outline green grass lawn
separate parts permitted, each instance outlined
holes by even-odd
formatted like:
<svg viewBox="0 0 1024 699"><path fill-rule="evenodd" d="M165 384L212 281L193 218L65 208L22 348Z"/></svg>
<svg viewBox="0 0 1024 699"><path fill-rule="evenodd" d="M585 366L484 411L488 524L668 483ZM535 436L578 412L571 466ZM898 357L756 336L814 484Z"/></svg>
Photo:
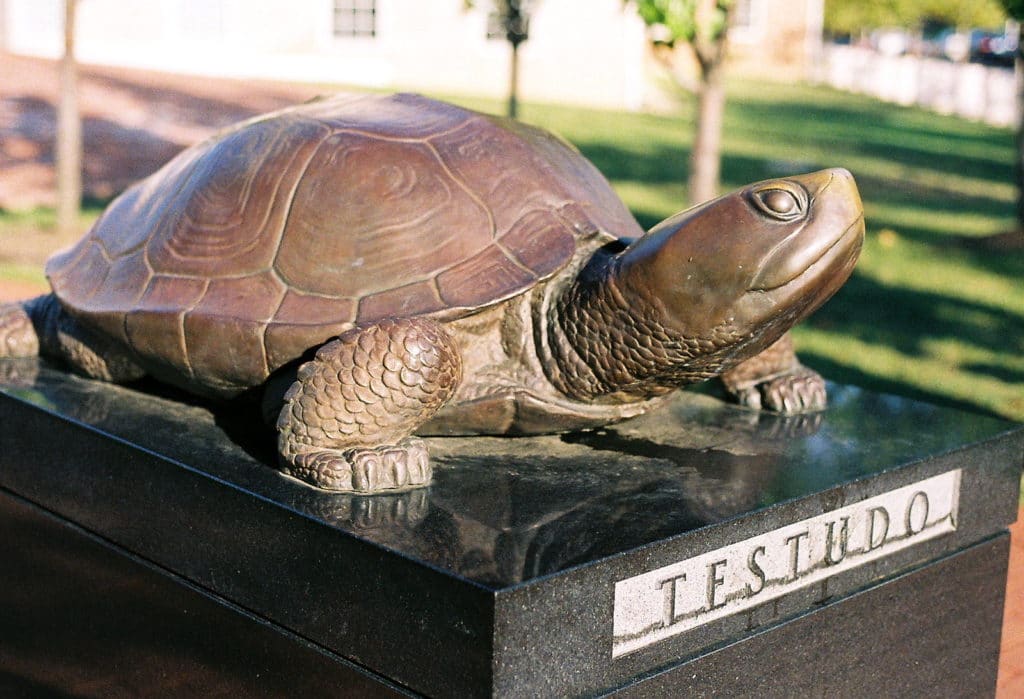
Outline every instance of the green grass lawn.
<svg viewBox="0 0 1024 699"><path fill-rule="evenodd" d="M796 332L803 361L837 381L963 407L1024 421L1024 251L1005 253L984 252L957 244L960 236L981 236L1011 229L1015 191L1012 181L1013 141L1010 131L886 104L822 88L736 81L731 85L724 129L723 190L761 179L834 166L848 167L857 178L866 207L867 242L853 279L831 301ZM682 107L678 115L639 114L526 104L521 118L558 132L578 146L606 175L646 228L686 206L685 181L692 124L690 107ZM0 245L17 235L17 222L0 213ZM489 111L501 111L499 102L459 99L464 104ZM0 265L0 275L40 274L32 269Z"/></svg>
<svg viewBox="0 0 1024 699"><path fill-rule="evenodd" d="M833 380L976 410L1024 422L1024 251L1004 253L978 251L959 244L960 237L1000 233L1013 227L1013 139L1011 131L887 104L823 88L735 81L731 86L723 136L723 191L765 178L834 166L847 167L856 177L865 203L867 227L866 246L852 280L796 332L802 359ZM687 205L684 185L692 128L691 111L684 107L676 116L606 112L527 104L522 119L556 131L575 143L608 177L646 228ZM499 111L499 104L476 102L472 106Z"/></svg>

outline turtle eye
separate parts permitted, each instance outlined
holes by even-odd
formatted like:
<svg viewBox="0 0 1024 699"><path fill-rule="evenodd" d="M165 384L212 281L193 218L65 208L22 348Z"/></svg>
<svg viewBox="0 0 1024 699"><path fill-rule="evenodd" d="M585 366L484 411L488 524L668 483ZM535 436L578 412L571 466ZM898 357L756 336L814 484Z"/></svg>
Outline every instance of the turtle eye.
<svg viewBox="0 0 1024 699"><path fill-rule="evenodd" d="M805 207L805 198L791 189L778 186L770 186L754 192L752 198L757 207L770 216L779 220L788 221L797 218L803 214Z"/></svg>

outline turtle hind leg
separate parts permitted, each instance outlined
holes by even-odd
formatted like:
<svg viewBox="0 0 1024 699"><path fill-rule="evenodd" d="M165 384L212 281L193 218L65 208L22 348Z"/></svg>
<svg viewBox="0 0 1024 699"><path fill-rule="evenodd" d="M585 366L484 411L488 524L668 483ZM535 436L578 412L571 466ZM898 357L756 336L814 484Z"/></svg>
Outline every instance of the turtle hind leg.
<svg viewBox="0 0 1024 699"><path fill-rule="evenodd" d="M296 381L285 395L285 402L278 419L280 470L315 486L332 490L366 492L425 485L432 475L424 442L410 435L452 397L461 378L461 355L444 328L426 318L383 320L373 325L351 329L319 349L314 359L299 368Z"/></svg>
<svg viewBox="0 0 1024 699"><path fill-rule="evenodd" d="M39 336L33 322L32 309L46 297L39 297L34 299L19 302L0 304L0 358L4 359L27 358L39 356L40 346Z"/></svg>
<svg viewBox="0 0 1024 699"><path fill-rule="evenodd" d="M123 347L115 341L85 328L66 312L55 297L49 294L22 302L0 306L0 358L31 357L41 354L65 361L75 370L91 378L120 383L141 378L145 373Z"/></svg>
<svg viewBox="0 0 1024 699"><path fill-rule="evenodd" d="M26 302L0 304L0 382L12 385L32 385L36 379L38 374L38 364L33 359L39 355L39 338L33 324Z"/></svg>
<svg viewBox="0 0 1024 699"><path fill-rule="evenodd" d="M826 406L826 388L824 380L818 373L802 365L795 354L791 337L787 331L780 339L757 355L739 364L721 375L721 379L727 391L741 404L751 408L771 410L782 413L796 413L823 410Z"/></svg>

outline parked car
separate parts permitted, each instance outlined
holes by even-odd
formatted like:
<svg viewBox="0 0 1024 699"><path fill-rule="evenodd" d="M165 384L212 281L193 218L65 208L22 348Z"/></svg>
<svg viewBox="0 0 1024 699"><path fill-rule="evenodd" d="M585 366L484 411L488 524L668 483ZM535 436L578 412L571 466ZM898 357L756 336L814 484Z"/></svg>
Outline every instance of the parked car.
<svg viewBox="0 0 1024 699"><path fill-rule="evenodd" d="M904 30L896 28L876 29L870 36L870 44L873 49L882 55L891 56L895 56L902 55L908 52L911 46L911 36Z"/></svg>
<svg viewBox="0 0 1024 699"><path fill-rule="evenodd" d="M964 62L969 59L971 50L971 38L968 33L956 31L950 28L935 38L939 49L934 55L939 57L943 57L955 62Z"/></svg>
<svg viewBox="0 0 1024 699"><path fill-rule="evenodd" d="M970 47L969 60L987 65L1012 67L1018 43L1017 37L1001 32L975 30L970 33Z"/></svg>

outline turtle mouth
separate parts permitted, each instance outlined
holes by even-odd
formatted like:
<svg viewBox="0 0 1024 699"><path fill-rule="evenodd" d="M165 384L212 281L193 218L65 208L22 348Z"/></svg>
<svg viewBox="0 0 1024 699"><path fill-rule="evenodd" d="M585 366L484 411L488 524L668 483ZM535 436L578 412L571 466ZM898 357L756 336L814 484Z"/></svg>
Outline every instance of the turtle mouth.
<svg viewBox="0 0 1024 699"><path fill-rule="evenodd" d="M798 271L781 279L767 270L772 269L771 260L766 263L750 287L750 291L770 292L781 289L802 280L809 275L818 277L816 273L819 269L823 274L831 271L830 277L841 269L851 269L859 253L863 237L864 214L860 213L818 256Z"/></svg>

